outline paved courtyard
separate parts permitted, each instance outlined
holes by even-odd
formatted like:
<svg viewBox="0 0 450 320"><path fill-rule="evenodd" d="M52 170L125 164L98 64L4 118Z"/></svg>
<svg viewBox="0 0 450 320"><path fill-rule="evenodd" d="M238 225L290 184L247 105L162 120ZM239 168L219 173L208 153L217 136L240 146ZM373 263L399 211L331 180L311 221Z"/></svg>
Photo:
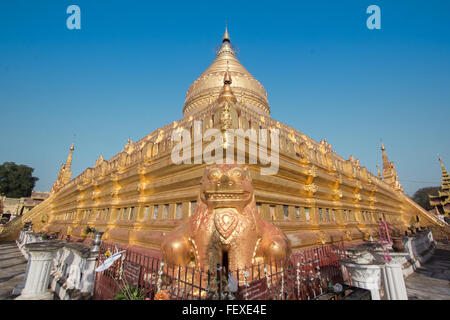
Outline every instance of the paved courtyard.
<svg viewBox="0 0 450 320"><path fill-rule="evenodd" d="M27 260L23 257L18 248L15 242L10 242L6 243L0 243L0 300L6 300L13 299L12 291L15 286L19 284L23 281L27 264Z"/></svg>
<svg viewBox="0 0 450 320"><path fill-rule="evenodd" d="M418 269L410 276L406 280L406 286L409 300L450 300L450 244L438 243L433 255L422 267Z"/></svg>

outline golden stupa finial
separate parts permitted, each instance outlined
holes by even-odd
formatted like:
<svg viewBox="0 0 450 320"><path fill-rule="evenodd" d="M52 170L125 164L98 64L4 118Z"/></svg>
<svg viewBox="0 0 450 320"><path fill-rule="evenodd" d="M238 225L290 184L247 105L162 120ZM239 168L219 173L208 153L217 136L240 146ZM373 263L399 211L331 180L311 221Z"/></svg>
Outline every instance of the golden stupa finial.
<svg viewBox="0 0 450 320"><path fill-rule="evenodd" d="M224 82L223 89L219 97L219 103L224 103L222 102L228 101L234 104L235 102L236 104L237 100L233 93L231 89L231 85L232 81L231 75L229 71L228 60L227 63L227 68L224 75Z"/></svg>
<svg viewBox="0 0 450 320"><path fill-rule="evenodd" d="M223 42L230 42L230 38L227 28L227 24L226 22L226 27L225 32L223 38Z"/></svg>
<svg viewBox="0 0 450 320"><path fill-rule="evenodd" d="M229 63L227 59L227 67L224 77L224 85L227 84L231 84L232 82L231 76L229 70Z"/></svg>

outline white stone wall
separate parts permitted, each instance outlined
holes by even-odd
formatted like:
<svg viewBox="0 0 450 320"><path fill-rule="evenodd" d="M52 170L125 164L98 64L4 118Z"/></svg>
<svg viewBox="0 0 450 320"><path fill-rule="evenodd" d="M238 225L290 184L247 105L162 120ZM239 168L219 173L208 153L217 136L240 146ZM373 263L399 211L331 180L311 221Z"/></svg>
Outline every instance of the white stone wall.
<svg viewBox="0 0 450 320"><path fill-rule="evenodd" d="M30 231L21 230L17 245L24 256L28 259L28 263L24 283L15 288L14 294L22 294L23 298L33 299L33 294L24 289L28 288L37 292L41 292L45 289L38 287L37 282L45 286L49 286L50 292L55 294L59 299L64 300L74 299L81 297L89 297L93 293L95 277L95 269L98 253L91 248L81 244L57 240L47 241L42 240L43 237ZM50 253L43 249L39 254L29 250L26 245L32 243L40 243L42 247L58 244L59 248ZM47 282L41 280L49 278ZM46 261L40 264L41 259ZM45 259L41 258L45 255Z"/></svg>
<svg viewBox="0 0 450 320"><path fill-rule="evenodd" d="M350 254L348 259L341 260L343 267L349 274L349 282L354 286L363 288L371 291L373 300L387 299L390 300L407 300L407 294L404 279L411 274L426 261L431 257L434 251L435 245L431 230L427 230L411 236L404 237L403 242L405 248L405 252L393 252L390 250L389 254L391 261L387 264L383 258L383 251L375 247L368 247L356 253Z"/></svg>

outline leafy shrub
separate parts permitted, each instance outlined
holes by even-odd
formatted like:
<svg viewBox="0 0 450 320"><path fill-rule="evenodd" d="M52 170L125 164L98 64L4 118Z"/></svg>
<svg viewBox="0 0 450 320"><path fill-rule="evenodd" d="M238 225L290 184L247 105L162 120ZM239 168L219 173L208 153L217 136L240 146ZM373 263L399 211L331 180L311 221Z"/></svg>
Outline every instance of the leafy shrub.
<svg viewBox="0 0 450 320"><path fill-rule="evenodd" d="M145 295L145 291L144 289L140 289L137 287L132 287L128 284L125 284L125 285L120 291L115 294L114 300L145 300L146 296Z"/></svg>

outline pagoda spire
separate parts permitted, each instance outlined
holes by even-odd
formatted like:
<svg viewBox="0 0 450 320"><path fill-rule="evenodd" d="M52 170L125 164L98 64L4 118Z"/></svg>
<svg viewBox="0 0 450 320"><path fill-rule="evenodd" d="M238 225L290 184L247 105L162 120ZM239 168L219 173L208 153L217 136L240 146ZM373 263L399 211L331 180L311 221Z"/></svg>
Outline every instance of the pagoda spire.
<svg viewBox="0 0 450 320"><path fill-rule="evenodd" d="M217 52L217 56L219 56L226 55L222 58L227 60L230 59L235 56L235 53L233 49L231 44L231 40L228 31L227 27L226 25L225 32L222 39L222 43L219 50Z"/></svg>
<svg viewBox="0 0 450 320"><path fill-rule="evenodd" d="M441 166L442 174L442 184L440 190L438 191L438 195L429 195L430 204L434 209L434 213L438 215L438 216L449 217L450 213L450 178L448 173L444 165L441 157L439 155L439 159Z"/></svg>

